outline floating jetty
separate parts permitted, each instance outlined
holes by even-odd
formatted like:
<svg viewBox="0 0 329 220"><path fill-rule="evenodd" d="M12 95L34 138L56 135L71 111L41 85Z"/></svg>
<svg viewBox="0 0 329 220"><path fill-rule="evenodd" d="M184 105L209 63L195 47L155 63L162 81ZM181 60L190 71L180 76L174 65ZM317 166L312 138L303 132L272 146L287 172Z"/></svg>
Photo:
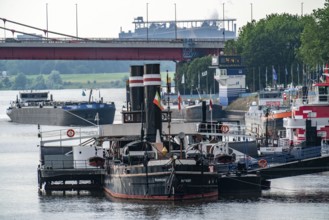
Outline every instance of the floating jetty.
<svg viewBox="0 0 329 220"><path fill-rule="evenodd" d="M45 192L56 191L74 191L89 190L87 191L94 190L99 190L103 188L103 181L105 172L104 169L90 169L85 168L79 169L65 169L55 168L43 169L39 168L38 171L38 177L39 189L42 190L43 184Z"/></svg>

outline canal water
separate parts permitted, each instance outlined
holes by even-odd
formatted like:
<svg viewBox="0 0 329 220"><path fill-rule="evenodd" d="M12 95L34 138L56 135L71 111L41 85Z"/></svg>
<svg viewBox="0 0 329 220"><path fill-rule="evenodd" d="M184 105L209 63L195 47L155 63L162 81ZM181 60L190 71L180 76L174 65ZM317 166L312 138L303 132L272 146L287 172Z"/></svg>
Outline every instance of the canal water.
<svg viewBox="0 0 329 220"><path fill-rule="evenodd" d="M260 219L264 220L295 219L301 220L312 219L329 219L329 172L323 173L273 180L271 189L263 192L260 198L227 198L212 202L183 202L168 203L154 202L150 203L132 202L123 202L111 201L103 192L78 194L71 192L65 194L57 193L50 195L38 195L37 170L39 155L38 140L37 135L38 131L36 125L23 125L10 122L5 113L10 101L16 99L17 91L0 91L0 219L29 219L38 220L67 219L71 220L94 219L225 219ZM125 89L101 89L100 94L104 97L104 101L115 101L117 109L116 123L121 122L120 112L125 99ZM82 90L66 90L50 91L53 95L55 100L86 100L89 96L81 96ZM57 129L60 127L42 126L43 130ZM99 97L99 91L96 91L97 97Z"/></svg>

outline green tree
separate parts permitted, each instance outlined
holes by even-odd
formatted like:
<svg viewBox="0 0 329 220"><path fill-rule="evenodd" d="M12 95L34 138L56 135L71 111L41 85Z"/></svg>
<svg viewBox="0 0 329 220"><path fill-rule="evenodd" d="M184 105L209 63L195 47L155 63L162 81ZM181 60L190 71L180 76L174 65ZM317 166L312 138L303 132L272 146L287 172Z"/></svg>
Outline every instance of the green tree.
<svg viewBox="0 0 329 220"><path fill-rule="evenodd" d="M14 83L12 87L14 89L26 89L27 83L27 77L24 75L26 74L20 73L15 77Z"/></svg>
<svg viewBox="0 0 329 220"><path fill-rule="evenodd" d="M305 23L303 19L297 15L281 14L273 14L266 17L266 19L262 19L257 22L253 21L242 28L236 43L230 43L227 47L227 51L234 49L238 53L242 55L247 71L246 84L255 90L260 89L258 86L262 81L262 86L265 86L266 69L268 69L268 80L272 82L272 66L275 68L278 75L278 83L284 83L287 76L285 69L290 70L298 61L296 52L300 44L300 38L304 29ZM256 72L257 76L253 73ZM260 73L258 78L259 71Z"/></svg>
<svg viewBox="0 0 329 220"><path fill-rule="evenodd" d="M32 89L42 90L43 89L47 89L47 87L45 81L45 80L42 74L41 74L37 76L33 82L32 87Z"/></svg>
<svg viewBox="0 0 329 220"><path fill-rule="evenodd" d="M5 77L2 81L2 82L4 86L4 88L7 88L8 89L12 87L12 83L9 79L9 77Z"/></svg>
<svg viewBox="0 0 329 220"><path fill-rule="evenodd" d="M305 18L305 28L302 34L301 41L302 43L299 52L299 54L304 62L305 63L313 67L314 67L318 64L328 63L329 59L329 43L328 45L329 39L328 31L329 23L329 0L326 0L324 5L325 7L321 9L315 10L311 17Z"/></svg>
<svg viewBox="0 0 329 220"><path fill-rule="evenodd" d="M62 88L62 79L59 71L53 70L50 74L47 79L47 84L48 88L54 89L58 89Z"/></svg>
<svg viewBox="0 0 329 220"><path fill-rule="evenodd" d="M200 88L201 87L204 91L208 90L206 88L206 83L208 79L208 82L209 88L212 88L213 83L213 72L207 68L211 65L211 56L205 56L207 57L196 58L189 63L185 62L178 64L177 70L175 78L176 78L176 84L180 92L184 91L185 88L187 90L184 92L190 92L195 93L196 90L198 86L198 80L199 74L201 78L201 73L207 71L208 71L208 73L201 82ZM184 74L185 84L182 84L182 78Z"/></svg>

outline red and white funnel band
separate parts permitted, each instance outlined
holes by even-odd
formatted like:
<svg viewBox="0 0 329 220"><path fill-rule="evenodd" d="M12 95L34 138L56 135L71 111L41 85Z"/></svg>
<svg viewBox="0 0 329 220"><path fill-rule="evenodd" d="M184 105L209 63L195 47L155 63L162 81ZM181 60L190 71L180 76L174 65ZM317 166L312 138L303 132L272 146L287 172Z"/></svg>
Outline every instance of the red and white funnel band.
<svg viewBox="0 0 329 220"><path fill-rule="evenodd" d="M129 79L129 87L142 87L144 86L143 81L143 76L130 76Z"/></svg>
<svg viewBox="0 0 329 220"><path fill-rule="evenodd" d="M143 76L144 82L144 86L150 86L159 85L160 87L161 83L161 78L160 74L144 74Z"/></svg>

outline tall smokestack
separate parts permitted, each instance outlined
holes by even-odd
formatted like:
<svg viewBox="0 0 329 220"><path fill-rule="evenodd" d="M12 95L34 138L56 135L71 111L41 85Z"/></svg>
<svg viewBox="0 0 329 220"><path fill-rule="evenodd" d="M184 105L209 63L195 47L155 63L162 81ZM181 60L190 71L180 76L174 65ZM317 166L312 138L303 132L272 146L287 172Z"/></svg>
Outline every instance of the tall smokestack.
<svg viewBox="0 0 329 220"><path fill-rule="evenodd" d="M144 64L144 73L143 77L144 83L144 88L145 108L146 122L145 127L147 140L151 142L156 142L156 133L158 129L161 136L162 130L162 121L161 112L160 108L153 103L155 96L157 91L160 96L161 77L160 72L160 64Z"/></svg>
<svg viewBox="0 0 329 220"><path fill-rule="evenodd" d="M131 111L137 111L142 109L141 106L144 100L144 93L143 74L144 66L140 65L141 66L130 66L129 88L130 90L130 97Z"/></svg>

